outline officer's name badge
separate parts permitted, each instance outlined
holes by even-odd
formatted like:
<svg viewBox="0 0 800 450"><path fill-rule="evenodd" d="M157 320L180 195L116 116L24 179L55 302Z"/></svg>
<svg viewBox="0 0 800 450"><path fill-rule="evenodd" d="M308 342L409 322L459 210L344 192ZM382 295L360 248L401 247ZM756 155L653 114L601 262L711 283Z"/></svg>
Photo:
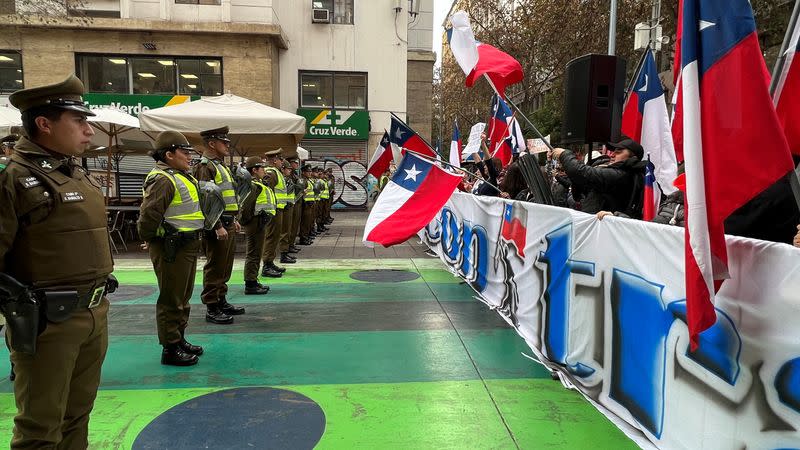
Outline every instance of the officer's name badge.
<svg viewBox="0 0 800 450"><path fill-rule="evenodd" d="M24 177L19 179L19 181L24 188L28 189L37 186L41 185L41 181L36 178L37 177Z"/></svg>
<svg viewBox="0 0 800 450"><path fill-rule="evenodd" d="M85 200L81 192L67 192L63 194L63 201L66 202L73 202L81 201Z"/></svg>
<svg viewBox="0 0 800 450"><path fill-rule="evenodd" d="M52 169L53 167L51 163L47 160L46 159L42 159L39 163L42 168L47 169Z"/></svg>

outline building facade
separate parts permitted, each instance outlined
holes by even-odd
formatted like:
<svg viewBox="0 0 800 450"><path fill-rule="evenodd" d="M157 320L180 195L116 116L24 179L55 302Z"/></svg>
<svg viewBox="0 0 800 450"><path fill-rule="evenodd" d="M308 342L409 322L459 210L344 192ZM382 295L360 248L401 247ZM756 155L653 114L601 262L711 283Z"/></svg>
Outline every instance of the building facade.
<svg viewBox="0 0 800 450"><path fill-rule="evenodd" d="M355 178L363 178L369 157L389 124L390 112L406 118L426 139L430 139L430 90L433 60L430 41L432 0L78 0L59 10L38 10L36 1L20 0L0 4L0 23L4 24L0 39L0 95L6 96L17 89L54 82L75 71L88 89L87 101L94 105L113 105L134 114L146 109L209 96L231 93L307 117L307 136L300 144L312 153L310 158L340 167L339 193L354 189L361 193L343 203L349 206L366 204L366 188L357 188ZM126 157L119 163L134 172L141 171L135 157ZM134 196L133 188L124 193Z"/></svg>

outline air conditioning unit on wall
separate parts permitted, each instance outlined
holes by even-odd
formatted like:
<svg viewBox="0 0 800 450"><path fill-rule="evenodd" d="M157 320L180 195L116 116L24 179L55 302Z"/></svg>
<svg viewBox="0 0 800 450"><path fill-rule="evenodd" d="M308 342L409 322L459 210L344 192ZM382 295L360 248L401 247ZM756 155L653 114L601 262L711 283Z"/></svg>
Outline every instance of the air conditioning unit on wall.
<svg viewBox="0 0 800 450"><path fill-rule="evenodd" d="M329 9L325 9L314 8L312 11L312 23L324 23L326 24L331 22L330 13Z"/></svg>

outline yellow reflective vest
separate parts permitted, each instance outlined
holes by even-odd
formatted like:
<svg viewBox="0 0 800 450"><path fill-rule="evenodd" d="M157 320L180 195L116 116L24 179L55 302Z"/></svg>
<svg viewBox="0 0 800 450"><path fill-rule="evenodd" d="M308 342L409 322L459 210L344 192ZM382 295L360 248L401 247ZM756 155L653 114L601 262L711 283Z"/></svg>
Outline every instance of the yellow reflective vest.
<svg viewBox="0 0 800 450"><path fill-rule="evenodd" d="M147 176L145 180L145 186L148 180L156 176L166 176L172 183L175 188L175 193L164 215L164 220L169 224L181 232L194 231L203 229L205 218L200 208L198 188L196 179L190 175L177 172L171 173L155 167ZM163 229L159 229L159 233L163 233Z"/></svg>

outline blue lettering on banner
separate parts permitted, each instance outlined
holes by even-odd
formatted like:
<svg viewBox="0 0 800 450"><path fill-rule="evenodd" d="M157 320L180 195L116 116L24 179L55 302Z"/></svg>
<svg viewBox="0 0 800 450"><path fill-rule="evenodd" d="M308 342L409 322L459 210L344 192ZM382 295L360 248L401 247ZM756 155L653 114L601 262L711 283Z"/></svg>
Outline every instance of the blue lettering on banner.
<svg viewBox="0 0 800 450"><path fill-rule="evenodd" d="M800 414L800 358L796 358L785 363L779 370L776 376L774 385L781 402Z"/></svg>
<svg viewBox="0 0 800 450"><path fill-rule="evenodd" d="M585 364L579 363L572 365L567 363L568 350L569 310L572 287L571 278L573 273L591 276L595 276L595 264L588 262L569 260L569 255L572 250L572 224L570 223L546 235L545 240L547 244L545 251L540 253L538 260L547 265L548 269L545 280L547 285L544 295L544 303L546 310L546 319L544 323L544 341L548 357L553 361L565 366L572 373L581 377L589 377L595 370Z"/></svg>
<svg viewBox="0 0 800 450"><path fill-rule="evenodd" d="M674 364L693 364L716 377L697 379L712 388L709 394L719 389L717 379L730 386L750 378L741 376L743 369L740 359L743 343L735 324L727 312L717 309L717 320L714 326L700 334L700 345L697 351L691 352L686 338L686 348L678 349L668 346L668 338L675 321L686 322L686 299L664 299L665 286L633 273L610 267L608 304L611 336L609 346L611 367L605 371L603 382L608 384L609 398L628 411L636 422L659 440L664 432L668 363L674 360ZM543 276L543 293L525 293L538 296L543 305L542 346L548 358L578 378L587 378L603 369L597 362L583 363L570 361L570 305L575 287L582 282L572 274L591 278L604 277L593 262L573 260L573 223L568 223L545 235L537 261ZM484 227L460 219L452 209L445 207L438 218L425 228L425 238L430 245L440 245L442 256L450 267L481 293L488 287L489 246L501 242L490 242ZM773 389L782 405L800 415L800 356L779 365L772 381L762 380L764 389ZM510 265L495 261L494 271L504 271L504 293L499 311L516 321L516 294L517 287L514 273ZM498 248L497 258L505 259L506 254ZM676 359L676 351L684 352L686 358Z"/></svg>
<svg viewBox="0 0 800 450"><path fill-rule="evenodd" d="M487 287L487 272L489 264L488 239L486 229L481 226L474 226L465 220L461 225L449 208L443 208L441 215L441 223L440 242L442 250L448 262L457 268L458 275L462 276L472 287L481 292Z"/></svg>

